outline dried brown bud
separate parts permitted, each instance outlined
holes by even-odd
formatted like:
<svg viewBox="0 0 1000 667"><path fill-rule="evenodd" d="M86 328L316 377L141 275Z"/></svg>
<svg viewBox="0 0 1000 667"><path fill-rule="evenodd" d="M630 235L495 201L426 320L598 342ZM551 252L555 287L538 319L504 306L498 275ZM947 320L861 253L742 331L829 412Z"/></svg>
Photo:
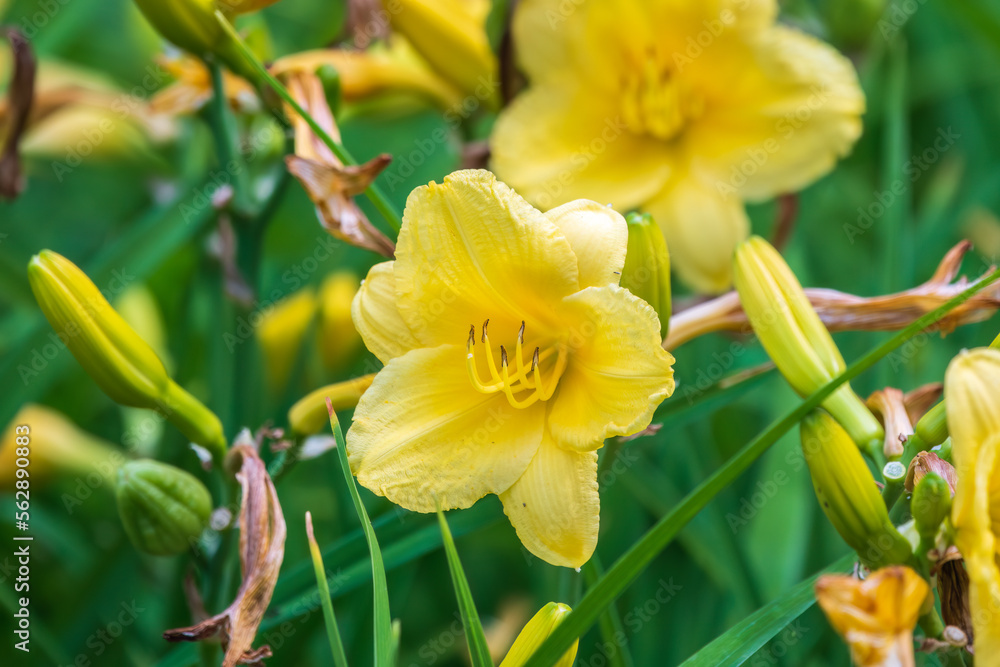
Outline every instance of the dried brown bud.
<svg viewBox="0 0 1000 667"><path fill-rule="evenodd" d="M932 472L938 475L947 482L953 496L954 496L957 480L956 472L952 465L932 452L919 452L910 462L904 484L907 491L912 492L916 485L925 475Z"/></svg>

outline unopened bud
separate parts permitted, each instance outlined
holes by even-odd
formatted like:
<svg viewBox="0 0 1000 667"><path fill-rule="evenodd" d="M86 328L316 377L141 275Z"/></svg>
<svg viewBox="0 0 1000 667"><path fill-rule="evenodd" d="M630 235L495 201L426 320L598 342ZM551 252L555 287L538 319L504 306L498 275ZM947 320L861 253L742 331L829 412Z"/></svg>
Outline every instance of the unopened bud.
<svg viewBox="0 0 1000 667"><path fill-rule="evenodd" d="M325 399L329 398L335 411L339 411L354 408L364 392L373 382L375 374L368 374L354 379L325 386L312 392L295 403L289 411L288 420L291 428L297 435L311 435L329 429L329 413Z"/></svg>
<svg viewBox="0 0 1000 667"><path fill-rule="evenodd" d="M808 396L845 371L846 365L830 334L813 308L799 282L778 252L762 238L755 236L739 245L735 254L734 283L744 309L759 340L783 376L800 395ZM821 404L845 428L857 445L867 451L880 448L884 432L880 424L846 381Z"/></svg>
<svg viewBox="0 0 1000 667"><path fill-rule="evenodd" d="M176 555L184 552L194 544L207 524L211 513L212 505L210 494L204 485L191 474L169 465L151 460L127 462L119 469L116 494L119 513L125 530L134 546L141 551L154 555Z"/></svg>
<svg viewBox="0 0 1000 667"><path fill-rule="evenodd" d="M915 434L922 440L926 447L934 447L942 443L948 436L948 427L946 415L946 404L942 401L926 412L918 421L914 427Z"/></svg>
<svg viewBox="0 0 1000 667"><path fill-rule="evenodd" d="M670 260L667 246L662 231L649 214L634 214L627 215L628 231L628 241L626 258L620 281L620 285L648 303L656 312L660 320L661 338L666 338L668 332L671 310Z"/></svg>
<svg viewBox="0 0 1000 667"><path fill-rule="evenodd" d="M916 484L911 501L911 510L917 531L921 538L925 540L933 541L939 529L941 524L950 512L952 503L952 495L951 490L946 480L934 473L928 473Z"/></svg>
<svg viewBox="0 0 1000 667"><path fill-rule="evenodd" d="M538 647L550 636L555 629L571 611L570 606L560 603L550 602L537 612L524 627L516 639L499 667L520 667L525 664ZM577 640L552 667L572 667L578 648Z"/></svg>
<svg viewBox="0 0 1000 667"><path fill-rule="evenodd" d="M885 504L865 461L849 436L836 420L823 410L815 410L803 420L800 427L803 454L809 468L815 491L824 512L839 534L858 554L862 562L871 569L906 562L912 553L911 545L898 531L890 520Z"/></svg>

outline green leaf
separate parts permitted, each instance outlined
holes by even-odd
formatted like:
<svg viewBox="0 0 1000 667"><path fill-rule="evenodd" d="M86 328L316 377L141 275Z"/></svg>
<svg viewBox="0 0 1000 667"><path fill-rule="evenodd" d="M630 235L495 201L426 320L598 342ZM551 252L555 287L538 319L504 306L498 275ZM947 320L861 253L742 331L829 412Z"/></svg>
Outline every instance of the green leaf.
<svg viewBox="0 0 1000 667"><path fill-rule="evenodd" d="M381 551L378 544L375 533L359 494L348 461L344 436L338 419L331 406L330 411L331 423L344 476L365 535L370 550L374 594L374 619L375 667L391 667L394 663L394 643L385 570Z"/></svg>
<svg viewBox="0 0 1000 667"><path fill-rule="evenodd" d="M314 536L311 514L307 511L305 516L306 524L306 529L310 553L314 568L321 601L328 640L330 644L335 667L348 667L348 663L336 621L334 610L332 604L329 587L319 547Z"/></svg>
<svg viewBox="0 0 1000 667"><path fill-rule="evenodd" d="M822 387L748 444L687 496L672 512L665 516L624 554L596 584L589 589L581 601L527 662L524 667L543 667L554 663L597 619L600 615L642 572L657 555L670 544L679 531L721 491L729 485L785 433L843 384L855 378L889 353L1000 278L1000 269L996 269L972 286L933 311L920 318L850 366L840 375Z"/></svg>
<svg viewBox="0 0 1000 667"><path fill-rule="evenodd" d="M485 636L466 576L462 567L449 526L439 506L437 514L453 585L456 595L468 645L473 667L493 667L493 662L487 644Z"/></svg>
<svg viewBox="0 0 1000 667"><path fill-rule="evenodd" d="M800 583L778 598L752 614L715 639L684 662L681 667L693 667L742 664L795 619L811 607L815 602L814 586L817 579L824 573L847 570L857 558L853 553L838 560L819 573Z"/></svg>
<svg viewBox="0 0 1000 667"><path fill-rule="evenodd" d="M634 663L628 648L623 624L616 605L611 604L601 616L599 622L599 627L603 646L614 647L614 651L608 656L608 664L612 667L633 667ZM604 574L604 570L596 553L582 568L584 578L587 585L592 587Z"/></svg>

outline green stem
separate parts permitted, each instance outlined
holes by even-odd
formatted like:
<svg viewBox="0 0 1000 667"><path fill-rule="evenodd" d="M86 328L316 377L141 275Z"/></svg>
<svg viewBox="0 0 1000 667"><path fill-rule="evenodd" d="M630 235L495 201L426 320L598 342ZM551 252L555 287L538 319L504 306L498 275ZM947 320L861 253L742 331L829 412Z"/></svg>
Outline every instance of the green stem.
<svg viewBox="0 0 1000 667"><path fill-rule="evenodd" d="M220 11L216 11L217 20L233 40L242 54L251 66L271 87L309 126L314 133L334 154L344 165L358 165L359 163L344 146L332 139L329 135L293 97L285 87L273 76L244 43L229 21ZM398 233L401 227L401 217L387 197L374 182L364 191L367 197L390 226Z"/></svg>
<svg viewBox="0 0 1000 667"><path fill-rule="evenodd" d="M545 667L554 663L598 618L605 608L630 586L655 557L666 548L681 529L721 491L728 486L774 443L837 389L873 366L886 355L1000 278L1000 268L938 308L920 318L877 347L806 399L796 408L774 423L763 433L748 444L687 496L673 511L664 517L623 555L614 564L602 578L587 591L580 603L562 622L527 662L524 667Z"/></svg>
<svg viewBox="0 0 1000 667"><path fill-rule="evenodd" d="M220 169L231 177L233 196L232 208L239 219L246 219L252 216L253 205L249 185L247 170L238 148L238 132L235 116L230 112L224 88L223 71L220 65L214 61L207 64L211 73L213 95L208 106L208 113L216 146L217 157Z"/></svg>

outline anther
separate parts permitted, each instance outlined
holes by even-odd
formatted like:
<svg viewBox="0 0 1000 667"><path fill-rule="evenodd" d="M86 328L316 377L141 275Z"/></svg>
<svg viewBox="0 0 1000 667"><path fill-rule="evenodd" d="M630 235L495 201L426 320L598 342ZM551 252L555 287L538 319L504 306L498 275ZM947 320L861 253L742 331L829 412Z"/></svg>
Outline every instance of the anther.
<svg viewBox="0 0 1000 667"><path fill-rule="evenodd" d="M531 370L533 371L538 366L539 362L539 349L540 348L536 347L533 354L532 361Z"/></svg>
<svg viewBox="0 0 1000 667"><path fill-rule="evenodd" d="M519 343L523 343L524 339L525 323L526 322L522 321L520 327L518 334L518 341Z"/></svg>
<svg viewBox="0 0 1000 667"><path fill-rule="evenodd" d="M487 327L489 322L489 318L487 318L484 322L482 327L483 331L482 336L482 342L484 343L486 342L487 332Z"/></svg>
<svg viewBox="0 0 1000 667"><path fill-rule="evenodd" d="M469 340L468 338L467 347L474 346L475 334L474 325L470 325Z"/></svg>
<svg viewBox="0 0 1000 667"><path fill-rule="evenodd" d="M503 367L507 367L508 363L507 353L503 345L500 346L501 358L501 363Z"/></svg>

